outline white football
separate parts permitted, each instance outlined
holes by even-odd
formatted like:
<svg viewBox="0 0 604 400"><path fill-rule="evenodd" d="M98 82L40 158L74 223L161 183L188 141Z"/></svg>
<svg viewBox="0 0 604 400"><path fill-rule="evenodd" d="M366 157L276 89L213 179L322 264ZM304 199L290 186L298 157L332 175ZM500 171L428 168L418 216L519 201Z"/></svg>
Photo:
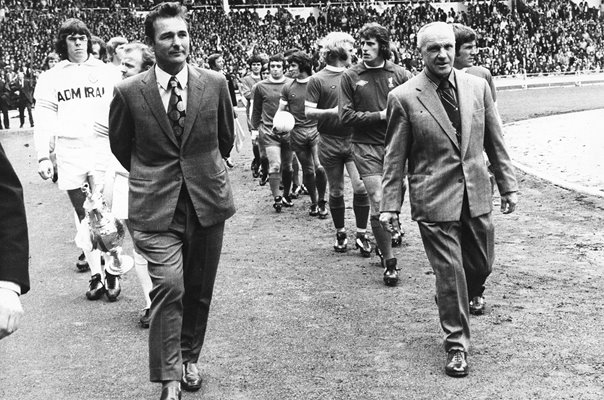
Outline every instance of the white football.
<svg viewBox="0 0 604 400"><path fill-rule="evenodd" d="M277 132L282 133L286 133L292 130L295 124L295 120L293 116L290 112L284 111L278 111L275 115L273 121L273 129Z"/></svg>

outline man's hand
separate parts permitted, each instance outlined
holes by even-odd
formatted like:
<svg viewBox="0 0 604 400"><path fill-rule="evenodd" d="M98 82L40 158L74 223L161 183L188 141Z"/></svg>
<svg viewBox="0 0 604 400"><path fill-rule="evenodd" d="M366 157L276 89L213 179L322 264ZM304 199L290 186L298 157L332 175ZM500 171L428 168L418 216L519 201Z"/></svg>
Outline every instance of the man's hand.
<svg viewBox="0 0 604 400"><path fill-rule="evenodd" d="M38 170L39 175L45 180L46 180L53 177L54 173L54 169L53 164L48 158L44 158L39 161Z"/></svg>
<svg viewBox="0 0 604 400"><path fill-rule="evenodd" d="M501 212L505 214L509 214L515 211L518 200L518 196L517 192L510 192L501 195Z"/></svg>
<svg viewBox="0 0 604 400"><path fill-rule="evenodd" d="M0 339L10 335L19 328L21 316L24 314L18 294L12 290L4 288L0 288Z"/></svg>
<svg viewBox="0 0 604 400"><path fill-rule="evenodd" d="M398 213L392 212L381 212L379 219L384 229L391 233L393 233L397 231L399 224L399 218Z"/></svg>

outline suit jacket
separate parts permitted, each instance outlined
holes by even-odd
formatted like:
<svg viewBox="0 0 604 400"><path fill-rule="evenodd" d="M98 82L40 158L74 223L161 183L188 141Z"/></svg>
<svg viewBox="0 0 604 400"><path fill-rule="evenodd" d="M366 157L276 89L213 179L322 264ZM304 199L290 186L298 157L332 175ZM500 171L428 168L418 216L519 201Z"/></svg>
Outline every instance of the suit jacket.
<svg viewBox="0 0 604 400"><path fill-rule="evenodd" d="M433 84L424 71L389 94L387 107L388 123L386 138L386 153L384 162L382 211L399 211L403 201L404 165L408 162L409 193L412 218L417 221L440 222L460 220L465 189L471 217L476 217L492 211L492 195L488 172L483 153L484 148L489 158L501 194L518 190L514 169L504 144L502 127L486 80L454 71L457 85L457 94L461 118L461 145L459 145L455 132Z"/></svg>
<svg viewBox="0 0 604 400"><path fill-rule="evenodd" d="M11 281L21 286L21 294L25 294L30 289L29 272L29 250L28 233L22 186L1 145L0 146L0 281Z"/></svg>
<svg viewBox="0 0 604 400"><path fill-rule="evenodd" d="M34 85L31 78L25 78L22 85L17 79L15 82L15 90L19 90L19 103L25 105L33 105L34 101L34 95L33 97L34 89Z"/></svg>
<svg viewBox="0 0 604 400"><path fill-rule="evenodd" d="M224 75L215 71L204 70L189 65L185 125L180 144L174 134L160 96L154 67L146 72L124 80L116 85L109 116L109 134L112 153L129 172L129 220L134 230L154 232L166 231L172 221L181 188L185 184L201 225L205 227L222 222L234 214L235 210L229 179L223 159L232 149L234 138L234 124L232 104Z"/></svg>

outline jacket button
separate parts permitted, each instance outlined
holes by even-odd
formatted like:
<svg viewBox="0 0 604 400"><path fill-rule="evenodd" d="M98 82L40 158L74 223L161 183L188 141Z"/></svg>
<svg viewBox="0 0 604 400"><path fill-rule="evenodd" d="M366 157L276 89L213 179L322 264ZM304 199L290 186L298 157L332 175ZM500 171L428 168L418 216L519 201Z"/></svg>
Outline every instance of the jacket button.
<svg viewBox="0 0 604 400"><path fill-rule="evenodd" d="M458 181L459 183L463 183L464 179L465 178L459 178Z"/></svg>

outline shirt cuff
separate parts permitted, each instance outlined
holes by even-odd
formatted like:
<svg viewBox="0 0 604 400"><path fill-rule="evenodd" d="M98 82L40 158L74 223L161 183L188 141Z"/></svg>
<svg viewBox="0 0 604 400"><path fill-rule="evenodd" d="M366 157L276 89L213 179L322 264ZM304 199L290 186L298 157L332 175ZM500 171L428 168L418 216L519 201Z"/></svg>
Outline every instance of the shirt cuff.
<svg viewBox="0 0 604 400"><path fill-rule="evenodd" d="M21 295L21 289L20 285L10 281L1 281L0 279L0 288L8 289L14 291L19 295Z"/></svg>

